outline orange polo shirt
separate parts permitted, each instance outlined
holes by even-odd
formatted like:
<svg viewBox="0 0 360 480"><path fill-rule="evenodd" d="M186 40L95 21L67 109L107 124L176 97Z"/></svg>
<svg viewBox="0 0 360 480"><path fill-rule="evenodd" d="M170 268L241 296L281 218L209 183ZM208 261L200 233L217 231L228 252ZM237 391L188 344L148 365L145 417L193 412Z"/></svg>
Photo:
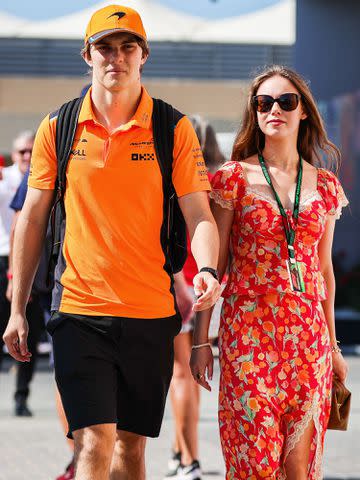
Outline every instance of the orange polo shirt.
<svg viewBox="0 0 360 480"><path fill-rule="evenodd" d="M163 220L163 202L162 179L154 148L152 125L152 99L143 87L140 103L133 118L110 134L95 118L92 108L91 89L87 92L80 112L78 125L67 171L67 183L65 195L66 226L62 249L63 260L57 274L53 307L65 313L105 316L121 316L135 318L162 318L175 314L174 299L170 291L171 279L163 268L165 259L160 240L160 231ZM196 135L188 118L183 115L176 125L174 134L173 167L173 184L179 197L195 192L210 190L204 162ZM46 117L42 122L37 133L32 158L29 186L38 189L54 189L57 172L55 141L57 115L53 114Z"/></svg>

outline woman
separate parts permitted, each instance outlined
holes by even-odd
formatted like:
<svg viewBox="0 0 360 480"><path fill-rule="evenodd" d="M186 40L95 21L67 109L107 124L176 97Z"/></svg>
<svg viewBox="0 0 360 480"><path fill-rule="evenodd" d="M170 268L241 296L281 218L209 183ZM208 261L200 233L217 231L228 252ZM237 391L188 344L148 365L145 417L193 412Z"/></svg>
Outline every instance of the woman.
<svg viewBox="0 0 360 480"><path fill-rule="evenodd" d="M173 378L170 387L170 395L175 424L175 437L171 457L168 462L168 471L165 478L174 480L178 479L185 480L201 479L201 471L198 454L198 429L200 396L198 387L193 381L189 367L194 321L192 308L194 300L193 279L198 270L195 260L191 253L190 242L188 237L188 257L182 272L175 276L175 290L177 302L183 321L181 332L174 340L174 353L175 357ZM199 115L194 116L190 118L198 138L210 179L225 159L220 150L213 127Z"/></svg>
<svg viewBox="0 0 360 480"><path fill-rule="evenodd" d="M299 75L290 69L275 65L268 68L254 79L250 91L243 124L236 138L231 161L223 166L213 178L212 207L218 226L221 240L219 266L220 277L224 273L231 250L230 274L225 291L219 338L221 376L220 380L219 411L220 433L228 480L249 479L320 479L324 438L330 407L332 372L345 381L347 368L336 339L334 320L334 304L335 286L331 257L332 244L335 222L347 201L337 177L329 171L319 167L323 154L338 168L340 152L328 139L314 100L306 83ZM205 373L211 380L213 357L207 342L207 330L210 312L198 316L194 334L194 344L191 362L192 373L200 385L210 389Z"/></svg>

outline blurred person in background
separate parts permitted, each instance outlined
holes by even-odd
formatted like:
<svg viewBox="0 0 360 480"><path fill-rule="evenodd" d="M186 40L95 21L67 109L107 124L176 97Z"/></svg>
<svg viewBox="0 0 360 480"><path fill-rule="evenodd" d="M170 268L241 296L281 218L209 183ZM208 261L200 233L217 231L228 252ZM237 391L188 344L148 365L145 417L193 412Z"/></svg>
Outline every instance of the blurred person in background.
<svg viewBox="0 0 360 480"><path fill-rule="evenodd" d="M291 69L275 65L267 68L252 81L242 126L236 138L231 161L222 166L212 180L212 209L220 232L219 274L224 274L231 250L229 278L225 290L219 334L220 371L219 416L220 433L228 480L236 478L307 480L322 479L321 469L324 441L331 405L332 374L344 382L348 368L336 340L334 307L335 285L332 262L332 245L335 222L348 202L337 176L326 168L320 168L326 155L327 164L338 170L340 159L339 149L329 141L314 99L305 80ZM206 345L210 311L199 313L195 326L194 343L205 345L192 352L191 366L194 377L204 388L211 388L205 377L206 369L211 380L213 364L212 351Z"/></svg>
<svg viewBox="0 0 360 480"><path fill-rule="evenodd" d="M2 180L3 176L2 172L4 167L5 167L5 157L1 155L0 156L0 180Z"/></svg>
<svg viewBox="0 0 360 480"><path fill-rule="evenodd" d="M2 336L6 327L10 314L10 305L7 295L7 291L12 282L12 273L9 264L11 227L14 215L12 210L10 204L24 176L29 168L34 140L34 133L31 131L25 131L18 134L14 141L11 156L13 165L3 168L0 183L0 362L1 364L3 344ZM29 362L25 363L17 362L15 401L14 413L18 416L31 416L32 414L28 407L27 402L29 394L29 385L33 376L37 356L36 347L40 337L42 321L42 312L36 295L31 298L27 308L28 319L32 326L32 331L28 341L34 353Z"/></svg>
<svg viewBox="0 0 360 480"><path fill-rule="evenodd" d="M198 457L198 430L200 393L198 386L193 380L189 366L191 352L193 325L194 327L194 313L192 309L194 297L193 279L198 270L195 259L191 253L190 239L188 235L188 256L182 272L175 275L175 290L177 302L182 318L182 328L179 334L174 339L174 350L175 356L173 377L170 386L170 395L175 425L175 436L171 457L168 462L168 472L164 478L168 479L195 480L201 479L201 469ZM215 131L209 123L199 115L189 117L196 132L202 151L210 180L215 172L224 163L225 158L221 152L217 141Z"/></svg>

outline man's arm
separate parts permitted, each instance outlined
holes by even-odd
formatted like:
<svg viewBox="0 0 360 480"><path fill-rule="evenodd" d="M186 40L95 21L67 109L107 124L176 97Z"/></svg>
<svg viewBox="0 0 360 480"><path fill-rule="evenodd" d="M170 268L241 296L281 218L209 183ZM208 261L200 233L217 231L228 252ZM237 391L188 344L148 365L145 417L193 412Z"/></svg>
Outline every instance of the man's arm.
<svg viewBox="0 0 360 480"><path fill-rule="evenodd" d="M197 264L199 270L203 267L217 268L219 249L219 237L217 227L214 219L210 210L207 192L195 192L183 196L179 198L179 204L185 219L191 240L191 249ZM216 303L220 295L220 286L218 281L208 272L200 272L193 279L195 295L200 296L194 305L193 310L196 311L207 309Z"/></svg>
<svg viewBox="0 0 360 480"><path fill-rule="evenodd" d="M31 355L27 348L27 343L28 325L25 316L26 307L31 291L33 281L39 261L43 243L45 237L50 210L53 202L54 194L53 190L40 190L29 187L24 205L17 222L14 238L14 242L12 254L13 290L11 313L8 325L3 337L10 354L17 360L22 361L28 361Z"/></svg>

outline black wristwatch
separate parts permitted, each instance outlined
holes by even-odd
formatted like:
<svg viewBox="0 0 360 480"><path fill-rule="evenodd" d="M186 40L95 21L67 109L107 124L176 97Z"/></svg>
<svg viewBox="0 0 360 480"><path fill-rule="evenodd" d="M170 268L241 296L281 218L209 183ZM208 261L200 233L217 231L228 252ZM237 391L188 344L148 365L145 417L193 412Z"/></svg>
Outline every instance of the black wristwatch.
<svg viewBox="0 0 360 480"><path fill-rule="evenodd" d="M211 274L217 281L219 280L218 275L218 273L216 269L209 267L203 267L199 270L199 274L201 272L207 272Z"/></svg>

